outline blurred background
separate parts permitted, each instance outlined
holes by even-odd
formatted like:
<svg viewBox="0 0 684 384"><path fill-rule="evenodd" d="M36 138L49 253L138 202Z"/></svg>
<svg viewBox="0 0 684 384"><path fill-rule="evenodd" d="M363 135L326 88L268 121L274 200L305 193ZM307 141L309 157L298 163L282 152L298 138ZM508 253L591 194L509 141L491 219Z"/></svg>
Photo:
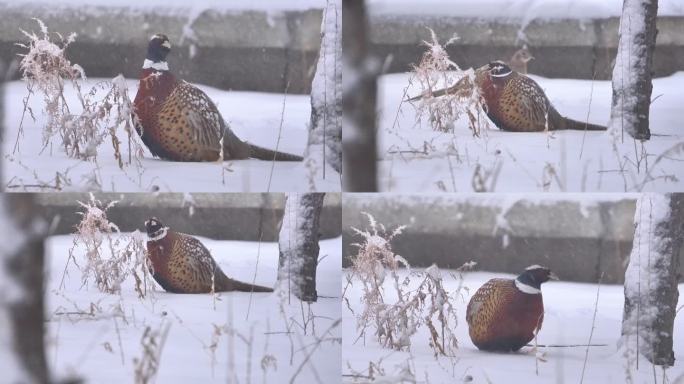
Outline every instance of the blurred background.
<svg viewBox="0 0 684 384"><path fill-rule="evenodd" d="M563 281L597 282L603 272L602 283L622 283L631 249L634 232L634 217L637 194L572 194L530 195L517 194L445 195L347 194L343 195L343 267L349 266L349 258L358 250L352 245L363 239L351 229L368 230L368 219L360 212L367 212L390 231L401 225L407 225L406 229L391 242L393 252L404 257L412 267L427 267L435 263L441 268L457 268L471 260L478 263L474 270L518 274L527 266L538 264L551 268ZM680 270L684 265L684 251L680 256Z"/></svg>
<svg viewBox="0 0 684 384"><path fill-rule="evenodd" d="M283 215L286 195L281 193L195 193L189 194L171 193L155 194L133 193L124 194L116 193L99 193L94 196L105 206L114 200L119 202L107 211L107 218L112 222L116 223L122 232L130 232L138 229L145 234L144 221L154 216L158 218L167 226L176 231L220 240L263 241L270 242L277 241L280 225ZM41 209L41 215L53 224L51 234L74 234L75 227L81 219L79 212L85 211L79 202L87 203L91 196L87 193L64 193L62 194L36 194L36 200ZM321 240L341 236L341 194L328 193L325 197L320 219L320 232Z"/></svg>
<svg viewBox="0 0 684 384"><path fill-rule="evenodd" d="M149 38L156 33L168 34L173 46L168 61L172 70L183 79L223 89L271 92L309 94L319 49L323 0L302 0L283 2L275 0L261 0L255 4L251 2L204 0L189 1L173 0L90 0L0 0L0 13L3 21L0 25L0 60L9 68L8 79L19 78L17 54L24 50L15 44L28 41L21 31L40 33L40 26L32 18L41 19L51 32L58 32L66 37L72 32L78 33L76 40L67 51L68 59L84 68L87 76L111 78L123 73L126 78L137 78L144 59Z"/></svg>
<svg viewBox="0 0 684 384"><path fill-rule="evenodd" d="M450 58L463 69L479 67L493 60L508 61L516 50L526 44L535 58L528 65L529 72L543 77L606 80L611 78L613 60L617 51L619 18L622 8L622 1L572 0L532 0L528 1L508 0L367 0L371 44L370 51L385 60L387 72L408 72L413 64L418 64L425 49L421 42L431 40L428 27L433 29L442 45L455 35L459 38L447 48ZM680 0L660 0L658 6L658 31L653 66L655 77L667 76L684 69L684 3Z"/></svg>

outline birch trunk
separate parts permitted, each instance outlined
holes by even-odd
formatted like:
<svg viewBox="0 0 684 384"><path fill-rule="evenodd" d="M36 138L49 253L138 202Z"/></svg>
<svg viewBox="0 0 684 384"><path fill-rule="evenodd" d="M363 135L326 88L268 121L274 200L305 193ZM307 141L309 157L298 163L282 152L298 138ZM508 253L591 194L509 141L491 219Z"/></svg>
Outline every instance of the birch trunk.
<svg viewBox="0 0 684 384"><path fill-rule="evenodd" d="M652 64L657 32L656 21L658 0L624 0L622 15L620 19L618 49L613 70L612 83L613 92L611 114L608 130L614 137L624 138L624 132L641 141L650 139L649 114L652 90Z"/></svg>
<svg viewBox="0 0 684 384"><path fill-rule="evenodd" d="M321 28L321 46L315 74L312 82L311 101L311 119L308 144L304 162L312 175L320 173L323 178L340 176L338 175L326 175L326 165L340 173L342 169L342 69L341 65L342 35L342 17L340 0L329 0L324 10ZM316 189L313 183L311 190Z"/></svg>
<svg viewBox="0 0 684 384"><path fill-rule="evenodd" d="M279 270L278 277L280 289L293 294L302 301L313 302L317 301L316 280L316 269L318 264L319 248L319 220L325 194L321 193L308 193L306 194L289 194L287 198L283 220L279 236Z"/></svg>
<svg viewBox="0 0 684 384"><path fill-rule="evenodd" d="M670 366L674 364L673 342L673 331L678 295L678 284L679 254L684 236L684 194L663 195L659 194L644 194L638 199L635 216L635 233L633 246L625 276L625 302L622 327L622 344L636 359L638 368L638 354L642 355L655 365Z"/></svg>

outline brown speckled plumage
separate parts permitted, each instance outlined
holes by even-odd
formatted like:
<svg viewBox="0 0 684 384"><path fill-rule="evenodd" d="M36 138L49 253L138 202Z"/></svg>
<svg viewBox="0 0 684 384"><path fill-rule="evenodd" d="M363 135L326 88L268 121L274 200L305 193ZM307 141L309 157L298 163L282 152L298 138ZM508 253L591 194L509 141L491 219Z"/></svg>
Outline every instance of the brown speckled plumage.
<svg viewBox="0 0 684 384"><path fill-rule="evenodd" d="M485 111L489 118L499 129L515 132L533 132L563 130L606 130L605 126L585 123L564 117L555 109L540 86L532 79L511 69L503 62L497 61L491 63L476 70L475 79L475 85L482 99ZM432 92L431 97L437 97L447 94L457 94L465 84L463 79L451 87ZM424 96L420 96L409 99L409 101L418 100Z"/></svg>
<svg viewBox="0 0 684 384"><path fill-rule="evenodd" d="M514 279L506 279L496 278L488 281L476 291L468 304L466 318L469 328L469 335L474 345L483 350L506 351L517 351L531 341L542 325L544 309L541 291L536 294L523 292L517 287ZM523 275L536 280L527 283L538 286L542 283L556 277L548 269L537 266L529 267L518 279L519 281Z"/></svg>
<svg viewBox="0 0 684 384"><path fill-rule="evenodd" d="M485 100L486 112L489 117L496 126L503 130L516 132L537 131L545 131L547 124L547 116L549 130L561 129L562 118L551 104L540 86L528 77L512 71L507 77L495 77L485 74L477 78L477 83L481 96Z"/></svg>
<svg viewBox="0 0 684 384"><path fill-rule="evenodd" d="M156 35L151 39L148 49L148 55L140 77L139 87L134 102L135 110L137 117L136 128L144 143L153 155L167 160L191 162L254 158L265 160L290 161L301 161L303 157L271 150L250 144L239 139L226 124L218 109L208 95L193 85L177 78L169 71L165 59L170 50L170 44L166 35Z"/></svg>
<svg viewBox="0 0 684 384"><path fill-rule="evenodd" d="M176 232L164 227L158 219L152 218L145 223L147 228L149 238L147 246L150 270L154 278L166 291L174 293L201 293L216 292L228 291L263 292L273 292L271 288L248 284L228 278L215 261L206 247L197 239L189 235ZM164 231L166 235L158 239L154 238Z"/></svg>

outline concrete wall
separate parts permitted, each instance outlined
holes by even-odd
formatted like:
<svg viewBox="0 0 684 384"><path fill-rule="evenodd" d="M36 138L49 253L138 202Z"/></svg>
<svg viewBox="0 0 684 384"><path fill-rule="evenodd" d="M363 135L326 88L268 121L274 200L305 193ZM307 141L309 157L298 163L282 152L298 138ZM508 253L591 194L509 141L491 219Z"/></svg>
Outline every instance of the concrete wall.
<svg viewBox="0 0 684 384"><path fill-rule="evenodd" d="M443 43L455 34L460 37L457 42L447 47L450 58L463 68L476 68L493 60L508 60L522 44L517 38L523 22L519 20L485 20L455 17L400 15L371 15L371 38L374 52L382 58L390 58L388 72L408 72L412 64L418 64L425 48L420 42L431 39L428 27L432 28ZM617 49L619 18L586 20L532 20L524 30L530 50L535 58L529 64L530 73L553 78L568 78L591 79L594 73L596 79L611 79L612 64ZM666 76L684 69L684 17L659 17L657 21L658 32L654 60L654 71L656 76Z"/></svg>
<svg viewBox="0 0 684 384"><path fill-rule="evenodd" d="M120 202L108 211L108 219L118 225L121 231L131 231L138 229L144 232L144 221L153 216L158 217L166 225L178 231L218 239L256 241L260 240L260 226L263 233L261 240L266 241L277 241L279 225L283 215L285 195L278 193L265 194L251 193L237 193L215 194L191 193L195 214L189 215L190 208L183 194L174 193L154 194L135 194L99 193L96 198L106 204L114 199ZM64 194L37 194L38 203L42 206L43 216L50 221L54 221L53 234L70 234L82 217L77 213L83 211L78 202L89 202L89 195L84 193L66 193ZM341 194L328 193L326 197L321 215L320 230L322 239L341 236Z"/></svg>
<svg viewBox="0 0 684 384"><path fill-rule="evenodd" d="M90 77L113 77L120 73L129 78L137 78L144 59L149 38L153 33L166 33L174 45L168 61L173 71L183 79L224 89L283 92L289 82L288 93L309 93L319 49L322 10L270 12L254 11L234 12L207 10L194 17L189 9L175 9L153 10L93 6L75 7L64 5L49 6L0 1L0 60L7 62L15 60L22 49L14 43L28 41L19 29L40 32L38 25L32 18L40 18L52 32L58 32L66 36L72 32L78 33L77 41L67 49L67 56L72 62L79 63ZM195 41L181 40L184 27L191 27L196 37ZM190 44L197 48L194 56L190 57ZM20 74L15 71L11 78L17 78Z"/></svg>
<svg viewBox="0 0 684 384"><path fill-rule="evenodd" d="M393 251L407 259L412 266L426 267L434 263L441 267L455 268L470 260L476 261L478 270L502 272L517 274L529 265L538 264L548 266L565 281L596 282L603 271L603 283L621 283L632 246L635 199L630 197L613 201L600 201L595 204L587 204L574 200L548 200L540 202L526 201L523 195L490 195L471 197L448 196L352 195L346 194L343 198L343 244L344 266L349 265L349 258L357 249L350 245L361 240L350 228L367 229L368 221L359 212L369 212L390 230L408 223L408 228L392 242ZM501 226L507 222L508 228Z"/></svg>

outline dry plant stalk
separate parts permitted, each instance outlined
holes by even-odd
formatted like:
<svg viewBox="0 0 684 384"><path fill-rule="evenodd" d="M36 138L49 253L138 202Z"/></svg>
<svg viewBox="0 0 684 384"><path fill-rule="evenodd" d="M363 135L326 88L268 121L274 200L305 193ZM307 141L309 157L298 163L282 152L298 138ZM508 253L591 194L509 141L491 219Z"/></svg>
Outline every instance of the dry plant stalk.
<svg viewBox="0 0 684 384"><path fill-rule="evenodd" d="M212 324L213 329L210 345L204 345L204 348L208 350L211 358L212 377L214 377L215 367L217 363L216 356L216 351L219 346L221 337L225 334L228 338L231 346L230 340L234 340L235 337L243 342L245 349L240 348L241 353L246 352L247 356L246 372L247 382L251 382L252 366L252 354L254 343L254 332L255 324L251 323L248 337L234 328L228 323L222 325ZM262 358L261 363L262 369L265 373L266 369L263 364L270 365L269 359L273 360L272 364L276 365L276 358L272 355L265 354ZM263 362L265 358L267 361Z"/></svg>
<svg viewBox="0 0 684 384"><path fill-rule="evenodd" d="M429 28L431 35L431 41L422 41L427 48L418 66L414 66L413 75L409 81L411 84L415 81L419 84L423 97L417 107L417 115L419 119L426 114L433 130L444 132L453 132L455 123L464 113L467 117L469 126L475 136L479 136L482 129L487 127L487 119L482 119L483 104L475 83L476 72L471 69L461 70L457 64L450 59L445 48L458 39L455 35L442 46L433 30ZM449 92L441 97L432 97L433 93L438 90L450 86Z"/></svg>
<svg viewBox="0 0 684 384"><path fill-rule="evenodd" d="M380 383L415 384L419 382L415 376L415 369L411 365L411 361L407 360L394 366L394 372L388 373L386 368L383 365L383 358L380 358L377 362L369 361L367 370L361 371L356 371L350 365L348 367L352 373L344 376L350 377L352 382L361 384ZM424 382L429 383L429 380Z"/></svg>
<svg viewBox="0 0 684 384"><path fill-rule="evenodd" d="M494 165L488 169L483 166L479 163L476 164L471 181L471 186L474 192L494 192L503 164L501 160L497 159Z"/></svg>
<svg viewBox="0 0 684 384"><path fill-rule="evenodd" d="M161 355L167 337L170 329L170 324L166 324L162 323L159 329L153 330L148 325L146 328L141 339L142 353L142 358L133 358L135 381L136 384L146 384L151 383L156 375L159 368Z"/></svg>
<svg viewBox="0 0 684 384"><path fill-rule="evenodd" d="M65 136L63 123L71 113L68 105L64 96L65 81L71 83L75 88L80 89L79 83L75 81L80 77L85 78L83 69L76 64L72 64L65 58L64 51L76 38L76 34L72 33L66 38L57 33L59 39L57 43L51 41L48 30L44 23L38 19L34 19L39 24L42 36L40 37L34 33L22 32L30 41L26 44L17 43L17 45L28 50L26 54L20 54L23 58L20 63L20 68L23 80L26 81L29 94L24 99L24 108L14 152L18 150L19 135L23 135L23 120L27 111L35 121L34 113L28 105L29 97L37 91L42 93L45 104L44 112L48 117L47 124L43 128L43 143L44 147L48 145L52 136L61 132L67 153L79 152L79 147L69 148L67 144L71 139Z"/></svg>
<svg viewBox="0 0 684 384"><path fill-rule="evenodd" d="M91 194L89 203L78 202L86 211L78 213L83 216L76 228L77 232L72 247L69 252L70 256L76 263L75 251L78 246L83 246L85 250L85 266L81 268L82 272L83 285L87 285L89 278L93 277L99 290L106 293L115 294L120 292L122 283L131 275L135 281L135 289L141 299L146 296L149 270L147 260L146 248L144 236L137 230L131 234L121 234L117 225L109 221L107 217L107 210L115 205L119 201L113 201L105 205Z"/></svg>
<svg viewBox="0 0 684 384"><path fill-rule="evenodd" d="M63 149L69 157L86 160L96 158L99 145L109 136L111 140L119 167L123 169L124 163L120 148L121 142L117 136L117 129L121 126L127 136L128 146L128 158L126 163L130 165L135 157L139 169L143 150L133 131L135 115L125 80L121 74L111 81L97 83L87 92L82 91L81 84L86 78L83 68L77 64L72 64L64 55L68 46L75 41L76 34L72 33L66 38L55 32L59 39L55 42L51 41L48 29L41 20L35 19L40 26L41 36L21 30L29 39L28 44L16 44L28 50L22 57L20 68L22 72L22 79L27 83L28 95L23 99L24 108L13 152L18 152L20 138L23 134L23 122L27 111L36 120L33 110L29 106L29 97L36 92L42 94L45 105L43 112L47 117L47 122L43 129L43 149L49 146L53 136L59 135ZM65 88L69 84L75 91L79 103L70 104L65 95ZM105 96L99 100L96 96L100 92L105 92Z"/></svg>
<svg viewBox="0 0 684 384"><path fill-rule="evenodd" d="M349 281L355 276L362 285L362 295L363 311L357 317L357 329L360 330L359 339L363 336L369 326L375 325L375 337L382 346L402 351L411 347L411 339L421 326L427 326L430 336L429 344L435 355L454 356L458 345L454 330L457 324L456 312L453 303L458 292L451 294L444 288L441 274L438 268L434 265L421 272L410 272L408 276L401 281L398 271L400 266L410 267L404 258L394 253L391 248L391 240L402 233L405 226L400 226L390 233L369 214L364 212L369 221L370 230L364 231L352 228L365 239L362 243L354 244L360 250L352 259L351 275ZM389 273L396 295L396 302L390 302L385 298L383 285ZM420 279L415 289L410 286L416 279Z"/></svg>

